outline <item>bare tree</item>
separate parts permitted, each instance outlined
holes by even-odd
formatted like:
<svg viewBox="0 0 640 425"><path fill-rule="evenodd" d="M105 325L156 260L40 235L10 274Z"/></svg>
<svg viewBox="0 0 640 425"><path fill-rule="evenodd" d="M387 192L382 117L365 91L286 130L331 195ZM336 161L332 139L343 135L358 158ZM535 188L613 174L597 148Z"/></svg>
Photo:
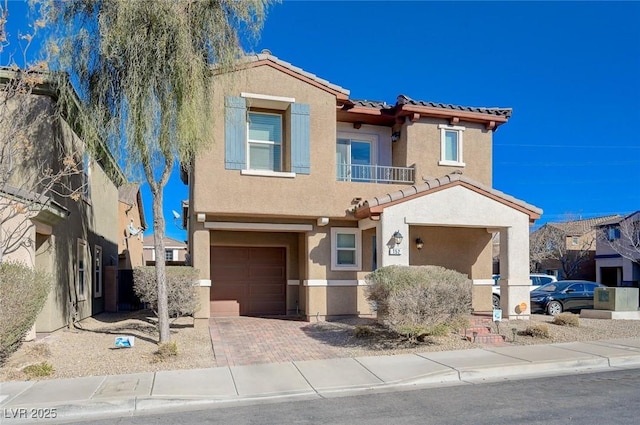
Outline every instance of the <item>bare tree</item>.
<svg viewBox="0 0 640 425"><path fill-rule="evenodd" d="M613 221L609 224L605 225L599 227L597 236L599 242L603 243L610 247L613 251L625 258L640 265L640 210Z"/></svg>
<svg viewBox="0 0 640 425"><path fill-rule="evenodd" d="M550 224L546 224L530 235L530 268L532 272L543 272L545 268L554 267L560 267L564 278L574 278L584 263L590 260L596 238L590 232L575 238L575 239L564 231Z"/></svg>
<svg viewBox="0 0 640 425"><path fill-rule="evenodd" d="M122 0L72 0L66 1L42 0L43 7L51 10L59 35L58 41L50 43L58 55L60 68L70 73L89 112L87 121L82 126L91 136L104 137L120 160L127 161L129 174L135 179L141 174L150 186L153 206L153 227L156 262L159 343L170 340L164 248L165 222L162 210L165 187L176 162L188 167L199 150L212 142L210 97L212 90L212 65L222 68L231 67L242 51L239 40L242 33L256 35L261 28L269 0L217 1L173 0L140 1Z"/></svg>

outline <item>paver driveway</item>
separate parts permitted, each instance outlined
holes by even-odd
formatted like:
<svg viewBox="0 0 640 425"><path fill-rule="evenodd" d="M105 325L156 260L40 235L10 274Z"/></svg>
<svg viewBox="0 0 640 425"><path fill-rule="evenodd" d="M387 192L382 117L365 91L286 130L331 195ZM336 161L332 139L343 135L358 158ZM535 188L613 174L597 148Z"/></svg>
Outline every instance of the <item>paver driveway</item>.
<svg viewBox="0 0 640 425"><path fill-rule="evenodd" d="M314 333L322 332L308 322L288 319L248 317L217 317L209 319L210 332L217 366L234 366L254 364L324 359L341 357L339 350L317 338L313 337Z"/></svg>

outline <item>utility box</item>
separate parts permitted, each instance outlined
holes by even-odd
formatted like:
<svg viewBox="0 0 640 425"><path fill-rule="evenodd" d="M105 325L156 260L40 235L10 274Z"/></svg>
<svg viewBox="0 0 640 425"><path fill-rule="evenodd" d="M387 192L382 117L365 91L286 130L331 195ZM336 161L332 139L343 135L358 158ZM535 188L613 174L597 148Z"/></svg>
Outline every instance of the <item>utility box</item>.
<svg viewBox="0 0 640 425"><path fill-rule="evenodd" d="M639 288L625 287L610 287L606 288L596 288L594 295L594 309L597 310L622 311L638 311L638 300Z"/></svg>

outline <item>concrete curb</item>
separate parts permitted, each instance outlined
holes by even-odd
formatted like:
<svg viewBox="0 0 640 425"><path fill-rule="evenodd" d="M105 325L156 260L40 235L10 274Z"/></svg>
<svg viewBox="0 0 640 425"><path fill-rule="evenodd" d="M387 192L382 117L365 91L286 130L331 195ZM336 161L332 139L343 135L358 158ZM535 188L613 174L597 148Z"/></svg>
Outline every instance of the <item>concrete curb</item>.
<svg viewBox="0 0 640 425"><path fill-rule="evenodd" d="M389 356L337 359L196 370L175 371L51 381L3 383L0 393L0 419L3 424L55 423L65 421L133 416L166 411L172 412L228 406L350 396L377 392L398 391L456 385L470 385L514 379L530 379L538 377L640 368L640 338L636 339L482 349ZM115 391L109 383L120 384L130 382L143 382L143 387L121 392ZM56 418L35 420L29 416L32 412L55 409ZM60 402L61 390L70 390L75 396L76 400ZM168 389L167 382L173 382L172 393ZM150 380L156 383L161 382L160 386L149 385Z"/></svg>

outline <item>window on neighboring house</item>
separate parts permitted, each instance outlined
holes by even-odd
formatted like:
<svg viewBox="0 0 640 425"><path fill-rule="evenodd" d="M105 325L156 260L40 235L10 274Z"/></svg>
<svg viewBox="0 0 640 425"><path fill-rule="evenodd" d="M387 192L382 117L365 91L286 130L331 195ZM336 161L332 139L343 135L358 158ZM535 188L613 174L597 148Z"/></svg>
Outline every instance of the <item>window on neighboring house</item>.
<svg viewBox="0 0 640 425"><path fill-rule="evenodd" d="M613 227L608 227L607 230L607 237L608 241L613 241L620 238L620 232L619 228Z"/></svg>
<svg viewBox="0 0 640 425"><path fill-rule="evenodd" d="M86 300L87 283L86 266L87 254L86 250L87 246L85 241L81 239L78 239L77 244L77 271L76 288L78 296L78 300Z"/></svg>
<svg viewBox="0 0 640 425"><path fill-rule="evenodd" d="M370 181L376 177L375 167L376 138L372 135L369 137L364 137L360 135L356 138L349 138L347 134L340 135L339 133L337 140L336 148L337 176L338 181L358 181L363 182Z"/></svg>
<svg viewBox="0 0 640 425"><path fill-rule="evenodd" d="M278 114L268 113L249 112L248 117L248 157L247 161L249 170L257 170L282 171L282 115Z"/></svg>
<svg viewBox="0 0 640 425"><path fill-rule="evenodd" d="M89 154L86 152L83 156L82 173L82 195L85 200L90 200L91 194L90 178L91 166L91 160Z"/></svg>
<svg viewBox="0 0 640 425"><path fill-rule="evenodd" d="M579 242L579 238L577 237L572 237L572 242L571 242L573 246L577 246Z"/></svg>
<svg viewBox="0 0 640 425"><path fill-rule="evenodd" d="M441 132L441 157L439 165L452 166L465 166L463 159L463 133L466 127L443 125L438 125Z"/></svg>
<svg viewBox="0 0 640 425"><path fill-rule="evenodd" d="M174 251L171 249L166 249L165 252L165 260L168 261L174 261Z"/></svg>
<svg viewBox="0 0 640 425"><path fill-rule="evenodd" d="M347 270L356 271L361 269L361 231L356 228L331 228L331 238L332 250L331 254L332 266L332 270Z"/></svg>
<svg viewBox="0 0 640 425"><path fill-rule="evenodd" d="M100 298L102 295L102 249L100 246L96 245L94 249L94 298Z"/></svg>
<svg viewBox="0 0 640 425"><path fill-rule="evenodd" d="M240 170L242 175L254 175L276 177L293 177L297 174L310 174L310 168L310 109L309 105L297 103L292 98L246 93L241 93L240 97L229 96L225 98L225 168L231 170Z"/></svg>

